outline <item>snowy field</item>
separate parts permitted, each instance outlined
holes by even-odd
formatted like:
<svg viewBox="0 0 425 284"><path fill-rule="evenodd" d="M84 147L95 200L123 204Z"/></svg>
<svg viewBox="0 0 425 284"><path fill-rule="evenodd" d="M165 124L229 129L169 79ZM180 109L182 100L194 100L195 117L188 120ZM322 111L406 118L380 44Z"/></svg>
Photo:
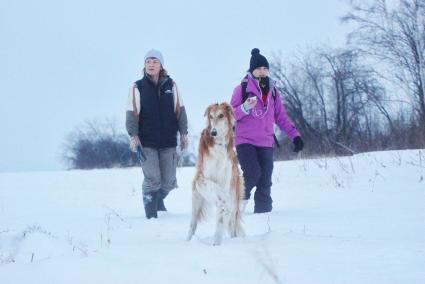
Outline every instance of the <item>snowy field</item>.
<svg viewBox="0 0 425 284"><path fill-rule="evenodd" d="M190 220L191 200L191 182L195 168L178 168L179 187L165 200L168 211L155 220L145 220L142 206L141 189L142 174L140 168L104 170L13 173L0 173L0 284L25 283L79 284L84 283L120 284L141 283L151 284L180 283L248 284L256 283L313 284L348 283L375 284L394 283L425 284L425 150L411 150L368 153L342 158L323 158L275 163L272 193L275 208L271 214L252 214L253 204L248 205L249 212L244 215L245 238L233 239L225 237L221 246L213 246L214 218L201 224L191 242L185 241Z"/></svg>

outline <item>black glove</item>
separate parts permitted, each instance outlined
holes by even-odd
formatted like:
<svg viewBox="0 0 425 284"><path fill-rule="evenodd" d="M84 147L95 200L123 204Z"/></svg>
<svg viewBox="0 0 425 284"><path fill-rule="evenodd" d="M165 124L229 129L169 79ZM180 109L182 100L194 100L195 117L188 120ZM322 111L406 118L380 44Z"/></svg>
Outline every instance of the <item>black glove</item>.
<svg viewBox="0 0 425 284"><path fill-rule="evenodd" d="M304 143L300 136L298 136L293 139L294 148L293 151L296 152L298 152L302 150L304 146Z"/></svg>

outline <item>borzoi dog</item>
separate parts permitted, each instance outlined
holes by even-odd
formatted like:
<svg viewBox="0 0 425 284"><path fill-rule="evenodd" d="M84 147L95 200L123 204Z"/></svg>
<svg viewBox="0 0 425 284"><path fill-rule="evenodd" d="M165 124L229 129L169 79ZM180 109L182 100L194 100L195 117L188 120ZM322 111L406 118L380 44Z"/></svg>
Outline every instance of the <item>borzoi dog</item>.
<svg viewBox="0 0 425 284"><path fill-rule="evenodd" d="M204 114L207 118L207 126L202 132L199 143L198 156L195 175L192 186L192 217L188 236L187 240L190 240L195 233L198 221L202 220L206 213L205 210L207 205L215 205L217 209L216 231L214 237L214 245L220 245L222 240L224 231L228 231L231 237L236 237L245 236L241 223L240 203L243 198L244 181L240 173L236 156L233 147L233 126L235 122L232 107L226 103L209 105Z"/></svg>

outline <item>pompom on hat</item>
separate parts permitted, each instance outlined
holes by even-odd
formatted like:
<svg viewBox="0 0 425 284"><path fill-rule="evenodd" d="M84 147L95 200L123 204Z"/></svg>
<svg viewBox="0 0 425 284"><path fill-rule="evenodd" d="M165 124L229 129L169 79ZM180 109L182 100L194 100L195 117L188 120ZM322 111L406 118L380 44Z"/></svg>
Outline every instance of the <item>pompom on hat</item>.
<svg viewBox="0 0 425 284"><path fill-rule="evenodd" d="M259 67L265 67L269 68L269 64L267 60L264 56L260 54L260 50L258 48L254 48L253 50L252 48L251 55L249 71L250 72L252 73L253 70Z"/></svg>

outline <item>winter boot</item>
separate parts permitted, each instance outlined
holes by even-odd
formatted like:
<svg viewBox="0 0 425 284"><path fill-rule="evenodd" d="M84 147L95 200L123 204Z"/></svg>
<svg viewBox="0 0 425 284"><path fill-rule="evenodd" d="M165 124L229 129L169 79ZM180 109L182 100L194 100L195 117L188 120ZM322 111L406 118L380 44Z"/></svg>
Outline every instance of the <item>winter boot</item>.
<svg viewBox="0 0 425 284"><path fill-rule="evenodd" d="M254 213L264 213L271 212L272 210L272 202L261 202L257 200L255 202L254 209Z"/></svg>
<svg viewBox="0 0 425 284"><path fill-rule="evenodd" d="M145 210L146 218L148 219L153 218L157 218L157 206L158 192L151 192L143 194L143 201Z"/></svg>
<svg viewBox="0 0 425 284"><path fill-rule="evenodd" d="M271 212L272 210L272 205L273 201L271 197L271 187L257 187L254 197L255 204L254 209L254 213L262 213Z"/></svg>
<svg viewBox="0 0 425 284"><path fill-rule="evenodd" d="M157 203L157 210L160 211L167 211L167 210L164 204L164 200L165 198L168 194L168 192L163 191L165 190L160 189L158 194Z"/></svg>

